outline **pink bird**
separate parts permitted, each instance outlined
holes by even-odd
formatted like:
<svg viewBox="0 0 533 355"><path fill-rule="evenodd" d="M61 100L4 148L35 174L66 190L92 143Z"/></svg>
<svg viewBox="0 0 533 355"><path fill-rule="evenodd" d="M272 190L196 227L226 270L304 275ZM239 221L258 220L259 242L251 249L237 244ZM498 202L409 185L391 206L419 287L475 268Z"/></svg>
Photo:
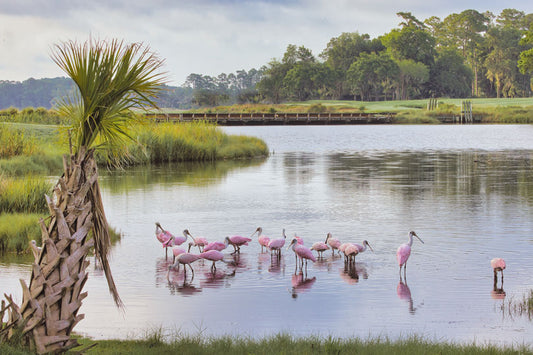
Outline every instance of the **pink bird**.
<svg viewBox="0 0 533 355"><path fill-rule="evenodd" d="M163 248L165 248L165 252L167 258L168 256L168 249L169 245L168 244L174 237L171 233L163 229L159 222L156 222L155 225L156 225L156 229L155 231L156 237L160 243L162 243Z"/></svg>
<svg viewBox="0 0 533 355"><path fill-rule="evenodd" d="M327 235L325 242L326 243L331 247L332 251L332 254L333 256L336 249L339 254L340 254L339 248L341 244L341 242L337 239L332 237L332 234L328 232Z"/></svg>
<svg viewBox="0 0 533 355"><path fill-rule="evenodd" d="M303 238L300 237L296 235L296 234L295 232L294 239L297 239L297 243L301 245L305 245L304 244Z"/></svg>
<svg viewBox="0 0 533 355"><path fill-rule="evenodd" d="M279 257L281 256L281 249L285 244L286 237L285 233L285 229L283 229L282 234L283 238L274 239L269 242L268 247L271 251L272 254L272 252Z"/></svg>
<svg viewBox="0 0 533 355"><path fill-rule="evenodd" d="M227 247L228 244L233 246L234 250L233 254L237 253L240 254L240 247L243 245L248 245L248 242L252 241L251 240L251 238L244 237L240 236L230 236L232 237L227 236L225 239L225 243Z"/></svg>
<svg viewBox="0 0 533 355"><path fill-rule="evenodd" d="M211 242L206 245L203 250L205 252L212 250L222 251L223 250L226 248L226 244L222 242L216 241L212 242Z"/></svg>
<svg viewBox="0 0 533 355"><path fill-rule="evenodd" d="M193 237L193 236L189 234L193 240L194 241L189 243L189 249L188 249L190 252L191 247L195 247L194 246L198 247L200 253L204 251L204 247L209 244L208 243L207 239L204 237Z"/></svg>
<svg viewBox="0 0 533 355"><path fill-rule="evenodd" d="M262 234L262 228L260 227L258 227L254 233L249 237L251 237L256 233L258 233L258 241L261 246L261 252L263 252L265 246L267 249L270 241L270 239L269 237Z"/></svg>
<svg viewBox="0 0 533 355"><path fill-rule="evenodd" d="M178 246L174 246L172 247L173 257L173 264L175 261L176 257L182 254L187 252L185 250Z"/></svg>
<svg viewBox="0 0 533 355"><path fill-rule="evenodd" d="M326 244L322 242L314 242L310 249L313 250L317 251L319 258L321 258L323 257L323 253L325 250L329 250L329 246Z"/></svg>
<svg viewBox="0 0 533 355"><path fill-rule="evenodd" d="M505 263L504 259L500 258L493 258L490 263L492 268L493 268L494 276L495 280L497 280L497 272L500 271L502 276L502 283L503 281L503 271L506 267L506 263Z"/></svg>
<svg viewBox="0 0 533 355"><path fill-rule="evenodd" d="M289 246L288 245L287 250L292 247L292 249L297 256L300 257L301 261L301 267L302 269L304 260L305 258L306 268L307 266L307 260L312 260L310 261L316 262L316 258L315 257L310 249L302 245L298 244L298 242L296 238L294 238L291 242Z"/></svg>
<svg viewBox="0 0 533 355"><path fill-rule="evenodd" d="M186 242L186 241L189 235L192 239L192 236L186 228L183 232L182 231L183 236L176 236L172 238L170 238L166 243L165 241L164 246L178 246Z"/></svg>
<svg viewBox="0 0 533 355"><path fill-rule="evenodd" d="M424 243L417 235L413 230L409 234L409 239L407 243L401 245L397 250L397 259L400 269L400 278L401 276L401 271L402 265L404 268L404 276L405 278L406 270L406 263L409 257L411 252L411 248L413 241L413 236L417 237L420 241L420 242Z"/></svg>
<svg viewBox="0 0 533 355"><path fill-rule="evenodd" d="M348 262L348 258L345 252L346 248L353 243L342 243L338 248L339 252L342 252L344 254L345 262L346 263Z"/></svg>
<svg viewBox="0 0 533 355"><path fill-rule="evenodd" d="M179 268L180 264L185 266L184 267L184 274L186 274L186 266L188 265L190 268L192 272L192 276L194 279L194 271L191 265L194 262L200 259L200 255L197 255L189 253L180 253L176 258L176 262L175 260L174 264L169 266L169 273L171 269L177 269L179 272ZM168 272L167 274L167 279L168 277Z"/></svg>
<svg viewBox="0 0 533 355"><path fill-rule="evenodd" d="M212 273L216 273L216 267L215 265L216 261L222 261L224 256L220 251L214 250L208 250L210 251L205 251L200 254L200 257L204 259L209 260L213 262L211 269Z"/></svg>

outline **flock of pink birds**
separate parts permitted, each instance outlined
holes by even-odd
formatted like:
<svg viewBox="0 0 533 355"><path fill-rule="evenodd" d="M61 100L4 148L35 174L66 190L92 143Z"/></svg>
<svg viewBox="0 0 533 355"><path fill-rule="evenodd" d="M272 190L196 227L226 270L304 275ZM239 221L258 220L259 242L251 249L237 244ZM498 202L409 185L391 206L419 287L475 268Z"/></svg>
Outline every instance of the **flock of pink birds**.
<svg viewBox="0 0 533 355"><path fill-rule="evenodd" d="M166 250L171 249L173 254L173 263L168 269L179 269L180 265L184 265L184 273L187 265L194 276L194 270L191 264L197 260L204 259L212 262L211 272L216 272L216 262L223 261L224 257L222 251L231 245L234 251L230 254L239 254L241 246L245 246L252 241L252 237L257 233L262 252L266 249L270 251L272 256L281 257L281 251L285 245L286 239L285 229L283 229L281 238L272 239L263 234L262 228L258 227L250 237L234 236L227 236L223 242L218 241L208 242L204 237L193 237L187 229L182 232L182 236L175 236L163 228L160 223L156 222L156 237ZM362 244L352 243L342 243L328 232L324 242L314 242L310 248L304 246L303 239L295 235L286 249L293 249L298 266L298 259L300 268L306 267L308 261L316 262L317 258L322 258L325 251L332 249L332 256L336 252L344 255L345 264L349 266L355 266L355 257L368 249L373 250L368 241L364 240ZM410 255L414 236L423 244L422 240L413 230L408 233L408 241L404 244L400 245L396 253L400 275L403 267L405 278L406 270L406 265ZM495 258L490 261L494 274L495 282L497 278L497 273L501 272L503 283L503 271L506 267L505 261L501 258ZM187 251L181 247L186 241L190 238ZM191 248L198 247L199 254L191 254ZM316 258L313 251L317 253Z"/></svg>

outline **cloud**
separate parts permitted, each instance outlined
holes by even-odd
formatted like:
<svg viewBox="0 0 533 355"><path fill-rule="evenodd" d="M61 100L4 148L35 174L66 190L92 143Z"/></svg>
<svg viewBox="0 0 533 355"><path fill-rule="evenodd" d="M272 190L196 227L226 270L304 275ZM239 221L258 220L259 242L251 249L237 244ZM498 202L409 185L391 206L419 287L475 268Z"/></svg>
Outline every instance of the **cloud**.
<svg viewBox="0 0 533 355"><path fill-rule="evenodd" d="M325 48L330 39L344 32L368 33L373 38L383 34L398 26L400 20L395 14L400 11L412 12L420 21L434 15L443 18L452 13L474 8L481 12L488 10L498 13L504 8L514 7L527 13L533 9L533 4L521 4L516 0L511 0L503 5L492 0L480 4L474 2L469 6L464 1L452 0L438 5L422 0L393 1L385 0L189 0L182 1L162 0L145 1L133 0L95 0L90 2L78 0L59 0L51 2L26 0L12 1L0 0L0 50L3 54L0 58L0 79L24 80L30 77L47 77L63 75L48 58L51 45L60 41L74 39L83 41L90 37L97 38L119 38L131 42L143 42L166 59L166 68L174 85L181 85L189 73L207 74L213 76L242 69L259 68L273 58L281 58L288 44L302 45L311 49L316 56Z"/></svg>

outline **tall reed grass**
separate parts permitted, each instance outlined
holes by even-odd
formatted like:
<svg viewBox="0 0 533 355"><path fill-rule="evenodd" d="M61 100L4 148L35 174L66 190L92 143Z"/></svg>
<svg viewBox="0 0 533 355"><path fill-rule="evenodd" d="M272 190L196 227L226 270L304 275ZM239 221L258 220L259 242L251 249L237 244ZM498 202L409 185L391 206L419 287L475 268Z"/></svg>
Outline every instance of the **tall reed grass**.
<svg viewBox="0 0 533 355"><path fill-rule="evenodd" d="M31 240L35 240L39 246L41 243L41 231L38 222L40 218L45 216L41 214L1 213L0 216L0 253L11 252L15 252L19 254L29 250L29 243Z"/></svg>
<svg viewBox="0 0 533 355"><path fill-rule="evenodd" d="M0 175L0 213L42 213L48 211L44 195L46 194L51 195L52 184L42 177L27 177L23 179L18 179L10 178Z"/></svg>
<svg viewBox="0 0 533 355"><path fill-rule="evenodd" d="M155 123L143 125L130 134L135 138L136 142L131 144L127 147L127 158L113 162L119 165L129 165L149 163L159 163L193 161L213 161L221 159L230 159L247 158L268 155L268 148L262 140L252 137L228 135L215 125L204 122L194 122L190 123ZM99 163L104 163L103 157L99 157Z"/></svg>
<svg viewBox="0 0 533 355"><path fill-rule="evenodd" d="M46 108L42 107L35 108L31 107L27 107L22 110L18 110L17 108L11 107L6 109L0 110L0 121L15 123L28 123L51 124L66 124L69 123L54 110L47 110Z"/></svg>
<svg viewBox="0 0 533 355"><path fill-rule="evenodd" d="M25 133L21 131L4 124L0 124L0 159L5 158L10 158L15 156L24 155L30 155L34 153L38 150L37 144L35 138L31 136L25 135Z"/></svg>

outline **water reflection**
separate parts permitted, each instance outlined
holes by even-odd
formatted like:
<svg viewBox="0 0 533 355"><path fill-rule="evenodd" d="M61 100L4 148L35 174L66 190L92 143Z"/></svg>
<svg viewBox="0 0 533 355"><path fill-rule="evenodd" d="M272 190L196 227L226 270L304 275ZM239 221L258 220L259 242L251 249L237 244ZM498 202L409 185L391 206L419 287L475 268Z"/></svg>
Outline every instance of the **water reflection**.
<svg viewBox="0 0 533 355"><path fill-rule="evenodd" d="M155 184L160 184L164 185L178 182L190 186L202 187L221 183L231 171L238 169L254 167L263 164L267 158L258 158L249 160L228 160L212 162L186 162L141 166L132 167L125 170L101 171L102 183L110 193L126 192L138 189L144 189L148 186Z"/></svg>
<svg viewBox="0 0 533 355"><path fill-rule="evenodd" d="M301 271L294 273L291 278L291 286L292 284L291 294L292 298L297 298L299 294L309 291L315 282L316 280L316 276L309 278L306 271L301 270Z"/></svg>
<svg viewBox="0 0 533 355"><path fill-rule="evenodd" d="M398 297L402 300L408 303L408 307L409 313L414 315L417 309L414 305L410 289L408 285L407 286L407 281L403 279L400 276L400 280L398 284L396 289Z"/></svg>
<svg viewBox="0 0 533 355"><path fill-rule="evenodd" d="M503 288L503 284L504 282L503 277L503 273L501 279L501 284L498 283L498 277L496 273L494 273L494 277L493 288L491 292L491 297L494 299L503 299L507 296Z"/></svg>

